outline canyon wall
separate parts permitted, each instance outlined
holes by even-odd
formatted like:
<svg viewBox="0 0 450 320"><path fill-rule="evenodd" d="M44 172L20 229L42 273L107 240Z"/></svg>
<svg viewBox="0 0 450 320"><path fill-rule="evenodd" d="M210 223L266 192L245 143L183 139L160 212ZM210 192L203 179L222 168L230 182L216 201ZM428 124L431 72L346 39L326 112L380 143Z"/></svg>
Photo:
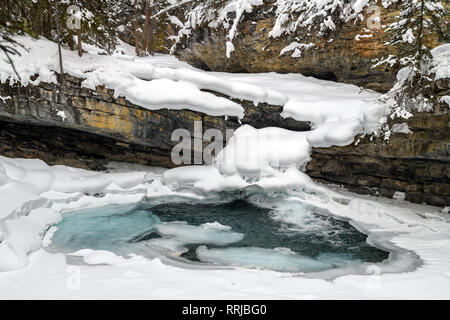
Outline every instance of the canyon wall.
<svg viewBox="0 0 450 320"><path fill-rule="evenodd" d="M0 155L12 157L39 158L50 164L61 164L103 171L109 161L121 161L174 168L170 152L179 141L171 141L172 132L177 129L188 129L192 138L191 145L194 152L194 121L202 121L202 133L211 128L221 129L225 145L226 129L238 128L240 124L236 118L214 117L188 110L149 110L135 105L123 98L114 99L114 91L99 87L94 91L81 87L81 80L64 74L57 84L43 83L28 87L0 85L0 95L11 99L0 100ZM354 143L345 147L313 148L311 161L307 165L307 173L315 179L323 182L342 185L352 191L392 197L397 191L404 193L408 201L444 206L450 204L450 157L449 109L447 104L441 103L432 112L418 113L406 121L412 134L393 133L387 142L381 137L372 140L368 137L356 137ZM310 124L280 117L282 107L263 104L255 107L252 102L242 101L245 111L243 122L258 128L276 126L298 131L310 130ZM449 94L448 81L441 84L440 95ZM395 122L390 121L391 128Z"/></svg>

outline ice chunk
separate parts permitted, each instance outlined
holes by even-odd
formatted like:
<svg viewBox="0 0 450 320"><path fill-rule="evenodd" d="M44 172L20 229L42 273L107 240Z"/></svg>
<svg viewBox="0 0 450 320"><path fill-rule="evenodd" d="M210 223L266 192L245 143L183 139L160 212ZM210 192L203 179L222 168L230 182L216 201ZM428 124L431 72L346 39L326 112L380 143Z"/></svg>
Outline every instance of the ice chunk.
<svg viewBox="0 0 450 320"><path fill-rule="evenodd" d="M173 238L159 238L155 239L152 239L146 242L146 246L148 246L154 248L163 253L165 252L163 251L168 251L171 255L175 256L179 256L188 251L189 250L185 247L183 242Z"/></svg>
<svg viewBox="0 0 450 320"><path fill-rule="evenodd" d="M233 229L229 226L226 226L219 223L219 222L216 221L212 223L205 223L199 226L208 229L225 230L229 230Z"/></svg>
<svg viewBox="0 0 450 320"><path fill-rule="evenodd" d="M202 226L195 226L182 222L170 222L168 223L163 223L156 226L156 230L161 236L174 238L185 244L192 243L210 244L219 245L225 245L243 240L244 234L233 232L228 230L224 230Z"/></svg>

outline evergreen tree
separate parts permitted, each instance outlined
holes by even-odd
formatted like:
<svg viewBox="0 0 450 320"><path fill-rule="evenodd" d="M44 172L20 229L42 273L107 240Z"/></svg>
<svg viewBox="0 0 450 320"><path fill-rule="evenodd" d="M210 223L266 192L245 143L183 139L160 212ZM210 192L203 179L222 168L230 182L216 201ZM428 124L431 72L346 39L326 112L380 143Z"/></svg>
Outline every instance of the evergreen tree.
<svg viewBox="0 0 450 320"><path fill-rule="evenodd" d="M407 67L399 73L401 79L392 92L398 105L411 109L411 106L427 102L425 97L430 96L429 88L430 78L426 67L432 58L431 50L438 40L442 42L450 40L448 29L449 25L449 10L438 0L402 0L400 7L400 13L397 18L397 21L391 24L386 31L391 34L391 40L385 44L398 47L398 53L396 57L391 57L383 61L382 63L396 64L400 67Z"/></svg>

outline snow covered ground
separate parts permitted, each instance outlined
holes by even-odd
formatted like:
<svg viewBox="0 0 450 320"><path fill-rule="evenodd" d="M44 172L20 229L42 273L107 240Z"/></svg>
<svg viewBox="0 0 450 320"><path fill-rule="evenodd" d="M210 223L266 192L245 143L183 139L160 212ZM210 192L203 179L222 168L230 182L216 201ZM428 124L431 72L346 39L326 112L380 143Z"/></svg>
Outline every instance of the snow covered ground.
<svg viewBox="0 0 450 320"><path fill-rule="evenodd" d="M179 109L184 107L218 116L243 116L243 108L237 103L201 90L210 89L235 98L255 101L255 109L260 101L283 106L283 116L314 123L313 131L293 132L278 128L255 129L244 125L236 131L228 146L217 156L213 165L181 168L169 170L132 166L125 170L122 165L108 173L93 172L62 166L49 167L40 160L0 158L0 298L168 298L202 298L206 299L273 298L314 299L338 298L450 298L450 218L435 207L415 205L402 201L358 196L317 184L301 171L309 157L311 146L345 145L351 142L356 134L373 132L386 114L386 106L379 103L375 92L361 92L358 87L314 79L292 74L231 74L199 71L169 56L159 56L135 59L132 55L132 49L124 45L125 55L101 56L86 53L81 59L73 52L64 50L65 72L85 79L84 85L91 88L103 84L135 103L149 109L168 108ZM384 263L368 266L366 274L319 277L242 268L209 270L184 268L165 264L159 259L146 259L139 256L119 257L110 252L86 250L76 253L82 256L85 264L75 266L68 264L66 255L49 253L42 247L49 243L52 230L44 231L61 220L64 212L76 209L114 204L140 202L144 197L180 195L202 199L208 193L225 190L238 190L257 186L268 194L283 193L293 201L298 201L328 210L335 216L350 220L352 224L369 235L368 241L393 252ZM58 70L56 45L44 39L21 38L30 51L15 59L22 84L56 80L52 70ZM8 65L0 61L0 82L18 80ZM30 79L36 72L39 76L35 81Z"/></svg>

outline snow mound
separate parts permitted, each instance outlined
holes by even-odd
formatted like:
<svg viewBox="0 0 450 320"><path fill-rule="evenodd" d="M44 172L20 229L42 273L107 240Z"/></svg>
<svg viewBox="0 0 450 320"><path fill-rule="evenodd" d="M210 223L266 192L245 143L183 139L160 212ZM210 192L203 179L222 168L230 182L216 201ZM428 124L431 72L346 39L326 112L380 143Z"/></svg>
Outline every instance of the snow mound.
<svg viewBox="0 0 450 320"><path fill-rule="evenodd" d="M60 212L53 208L49 208L52 202L61 203L72 200L78 205L82 205L86 198L81 198L82 194L93 194L102 193L109 185L114 184L125 188L129 188L146 182L146 172L122 173L99 173L62 166L48 166L43 161L32 159L10 159L0 156L0 258L0 271L12 270L24 267L28 262L28 253L42 247L42 235L49 226L59 222L62 218ZM143 195L131 195L128 200L135 201L142 199ZM115 196L111 195L101 199L106 203ZM122 201L127 201L127 197L121 194ZM88 201L83 205L89 205Z"/></svg>

